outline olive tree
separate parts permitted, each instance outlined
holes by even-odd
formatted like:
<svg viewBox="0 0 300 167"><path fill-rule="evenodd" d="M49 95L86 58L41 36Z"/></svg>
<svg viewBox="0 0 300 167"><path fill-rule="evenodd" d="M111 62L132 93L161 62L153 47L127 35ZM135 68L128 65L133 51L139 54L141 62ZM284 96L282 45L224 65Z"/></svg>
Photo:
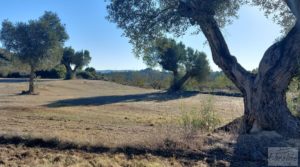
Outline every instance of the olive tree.
<svg viewBox="0 0 300 167"><path fill-rule="evenodd" d="M203 33L206 38L211 49L213 60L223 71L227 77L231 80L242 93L244 98L244 113L242 130L249 133L264 130L274 130L283 135L291 137L300 137L300 121L292 115L287 106L286 101L286 91L291 80L298 72L299 67L300 45L300 0L111 0L107 8L109 13L108 19L113 22L117 23L118 27L124 30L124 35L129 38L135 49L135 54L140 55L143 49L149 45L149 41L167 34L183 35L189 27L193 27L199 32ZM225 26L233 21L237 16L238 8L246 3L260 6L266 13L266 15L274 15L274 20L284 26L285 34L282 38L269 47L263 56L258 69L258 73L254 74L248 71L239 64L237 60L231 53L221 30Z"/></svg>
<svg viewBox="0 0 300 167"><path fill-rule="evenodd" d="M46 12L37 20L31 20L27 23L23 22L13 23L7 20L3 21L2 26L0 33L0 38L5 48L13 53L24 65L28 66L30 70L29 87L28 94L34 94L35 92L34 86L35 72L38 70L48 69L53 67L59 63L61 59L62 55L62 48L65 42L68 38L65 28L56 14L51 12Z"/></svg>
<svg viewBox="0 0 300 167"><path fill-rule="evenodd" d="M164 70L171 72L172 72L173 76L173 80L172 84L170 88L171 91L175 91L179 90L182 85L183 84L179 85L179 81L181 76L180 71L182 68L182 63L184 59L185 53L186 55L185 45L182 43L177 43L175 40L166 38L160 38L153 41L150 47L145 49L143 59L146 64L150 67L154 67L158 65Z"/></svg>
<svg viewBox="0 0 300 167"><path fill-rule="evenodd" d="M206 54L202 52L194 51L191 47L186 48L186 46L181 42L177 42L173 39L164 38L160 38L153 41L150 48L146 48L143 52L143 59L146 64L151 67L159 65L163 68L161 69L172 72L173 76L173 82L169 90L172 91L176 91L181 90L184 84L191 78L197 79L199 81L203 80L209 75L210 69L209 64L206 58Z"/></svg>
<svg viewBox="0 0 300 167"><path fill-rule="evenodd" d="M70 47L65 47L67 48L64 48L63 56L61 62L66 68L67 72L65 79L70 80L70 79L74 79L76 77L76 73L78 69L81 69L86 66L90 63L91 59L89 51L85 50L76 52L75 51L74 49Z"/></svg>

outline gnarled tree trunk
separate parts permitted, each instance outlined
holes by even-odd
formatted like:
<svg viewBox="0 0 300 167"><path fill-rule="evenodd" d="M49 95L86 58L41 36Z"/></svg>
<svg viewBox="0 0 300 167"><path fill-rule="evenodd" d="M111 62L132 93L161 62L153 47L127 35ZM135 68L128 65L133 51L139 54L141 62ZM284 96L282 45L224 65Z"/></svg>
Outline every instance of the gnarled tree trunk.
<svg viewBox="0 0 300 167"><path fill-rule="evenodd" d="M197 22L208 41L211 49L214 62L222 69L228 78L232 80L235 85L240 89L244 97L244 104L245 108L243 120L243 131L248 133L263 130L274 130L285 136L299 138L300 136L300 121L290 113L286 103L286 91L291 80L296 74L298 72L300 60L300 25L299 20L296 24L286 36L285 38L271 46L264 55L258 70L258 74L253 74L245 70L237 61L235 57L231 55L225 40L213 15L198 19L198 21L196 16L192 19L197 21ZM292 12L296 16L297 21L300 9L299 1L298 0L295 6L290 4L295 4L295 0L286 0L286 1ZM197 8L189 5L186 11L197 10Z"/></svg>
<svg viewBox="0 0 300 167"><path fill-rule="evenodd" d="M287 107L286 98L286 93L289 84L292 79L299 71L300 45L300 28L297 23L287 35L285 38L271 46L266 52L260 64L258 74L250 81L253 83L248 86L244 95L245 107L245 114L246 130L255 131L262 129L265 130L274 130L286 136L295 137L300 137L300 123L299 119L293 116Z"/></svg>
<svg viewBox="0 0 300 167"><path fill-rule="evenodd" d="M174 92L181 90L183 86L190 77L190 74L188 73L186 73L182 78L174 77L174 81L169 90L169 91Z"/></svg>

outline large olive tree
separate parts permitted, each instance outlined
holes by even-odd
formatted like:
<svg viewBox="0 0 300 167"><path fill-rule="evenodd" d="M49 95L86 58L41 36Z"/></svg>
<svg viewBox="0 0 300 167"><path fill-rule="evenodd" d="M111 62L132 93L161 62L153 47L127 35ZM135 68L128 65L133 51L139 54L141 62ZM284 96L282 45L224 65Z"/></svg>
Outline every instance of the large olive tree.
<svg viewBox="0 0 300 167"><path fill-rule="evenodd" d="M214 62L223 70L226 75L240 90L243 94L245 107L243 128L244 132L251 132L262 130L275 130L281 134L291 137L300 137L300 121L290 113L286 103L286 91L291 80L295 76L299 69L300 43L300 0L112 0L107 8L109 13L108 19L113 22L117 23L120 28L124 30L124 35L130 38L130 42L135 46L135 54L141 54L143 49L148 46L150 41L163 35L172 33L176 35L183 35L189 27L193 26L198 30L204 34L210 46ZM239 7L247 2L253 5L258 5L265 10L267 15L274 14L276 21L285 27L286 33L283 38L268 48L263 57L260 63L257 74L253 74L242 67L231 53L220 29L236 18Z"/></svg>
<svg viewBox="0 0 300 167"><path fill-rule="evenodd" d="M49 12L45 12L44 15L37 20L31 20L27 23L23 22L13 23L7 20L3 21L2 26L0 33L0 39L7 50L11 51L24 65L28 66L30 70L29 87L28 94L34 94L35 92L34 86L35 72L39 70L52 68L60 62L62 55L62 48L65 42L68 38L64 25L60 21L59 17L55 13Z"/></svg>

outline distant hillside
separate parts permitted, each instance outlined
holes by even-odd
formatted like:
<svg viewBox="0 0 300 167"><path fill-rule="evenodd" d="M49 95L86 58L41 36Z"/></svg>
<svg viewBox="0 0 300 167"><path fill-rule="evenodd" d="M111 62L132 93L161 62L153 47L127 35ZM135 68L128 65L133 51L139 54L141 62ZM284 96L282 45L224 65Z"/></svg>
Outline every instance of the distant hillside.
<svg viewBox="0 0 300 167"><path fill-rule="evenodd" d="M132 72L137 70L97 70L95 71L99 74L105 74L119 72Z"/></svg>

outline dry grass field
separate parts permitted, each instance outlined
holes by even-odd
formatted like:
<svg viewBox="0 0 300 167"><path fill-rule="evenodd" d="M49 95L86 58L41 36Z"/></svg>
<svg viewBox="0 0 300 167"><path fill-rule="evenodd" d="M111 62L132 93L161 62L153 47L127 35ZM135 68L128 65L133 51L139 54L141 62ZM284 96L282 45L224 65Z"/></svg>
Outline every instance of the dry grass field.
<svg viewBox="0 0 300 167"><path fill-rule="evenodd" d="M232 146L237 140L236 136L223 133L213 133L198 131L192 136L187 137L186 132L181 123L182 113L189 111L200 112L202 107L211 99L215 114L221 121L221 126L242 115L243 107L242 98L199 94L195 92L186 92L174 94L169 94L161 91L144 89L116 84L112 82L79 80L70 81L54 80L43 80L36 83L39 95L26 96L17 94L27 89L27 83L20 80L0 79L0 166L113 166L199 166L229 166L231 161L226 158L233 156Z"/></svg>

